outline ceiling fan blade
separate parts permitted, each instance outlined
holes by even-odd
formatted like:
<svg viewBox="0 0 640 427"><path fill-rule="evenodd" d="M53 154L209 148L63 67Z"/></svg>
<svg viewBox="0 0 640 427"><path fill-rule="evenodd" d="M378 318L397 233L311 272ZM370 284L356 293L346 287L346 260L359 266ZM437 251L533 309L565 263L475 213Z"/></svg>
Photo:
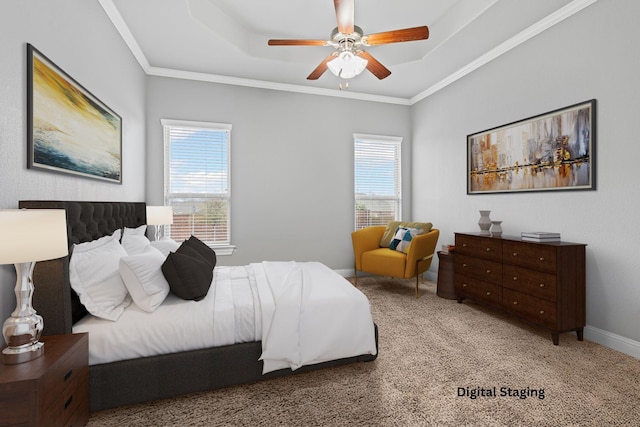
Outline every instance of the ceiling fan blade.
<svg viewBox="0 0 640 427"><path fill-rule="evenodd" d="M269 46L326 46L326 40L298 39L271 39L267 41Z"/></svg>
<svg viewBox="0 0 640 427"><path fill-rule="evenodd" d="M381 80L387 77L391 74L391 71L389 70L371 55L365 51L360 51L357 55L362 58L368 60L366 68L379 79Z"/></svg>
<svg viewBox="0 0 640 427"><path fill-rule="evenodd" d="M414 41L427 39L429 36L429 30L427 26L419 26L421 27L408 28L399 30L383 32L374 34L371 34L364 37L363 44L372 46L400 42Z"/></svg>
<svg viewBox="0 0 640 427"><path fill-rule="evenodd" d="M325 58L312 72L307 78L309 80L317 80L327 69L328 68L327 63L332 60L337 56L337 52L334 52Z"/></svg>
<svg viewBox="0 0 640 427"><path fill-rule="evenodd" d="M334 3L338 27L338 31L343 34L352 34L354 31L354 0L334 0Z"/></svg>

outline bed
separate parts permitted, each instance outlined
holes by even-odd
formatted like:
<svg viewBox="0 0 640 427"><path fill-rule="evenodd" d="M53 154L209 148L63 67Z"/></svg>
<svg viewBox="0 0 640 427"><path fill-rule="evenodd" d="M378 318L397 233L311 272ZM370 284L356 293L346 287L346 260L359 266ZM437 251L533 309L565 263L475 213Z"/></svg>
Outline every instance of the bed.
<svg viewBox="0 0 640 427"><path fill-rule="evenodd" d="M361 354L302 366L293 370L289 368L279 369L264 373L265 365L260 359L263 349L261 340L172 353L90 365L90 410L95 411L109 408L246 383L323 368L358 362L367 362L375 360L377 356L378 332L375 323L372 329L375 341L375 354ZM126 227L137 228L146 223L146 207L144 203L134 202L35 201L20 201L19 207L31 209L65 209L67 216L67 228L69 245L92 241ZM34 272L34 280L37 288L33 297L34 308L44 319L44 335L72 333L75 325L87 316L87 311L69 284L69 257L37 263Z"/></svg>

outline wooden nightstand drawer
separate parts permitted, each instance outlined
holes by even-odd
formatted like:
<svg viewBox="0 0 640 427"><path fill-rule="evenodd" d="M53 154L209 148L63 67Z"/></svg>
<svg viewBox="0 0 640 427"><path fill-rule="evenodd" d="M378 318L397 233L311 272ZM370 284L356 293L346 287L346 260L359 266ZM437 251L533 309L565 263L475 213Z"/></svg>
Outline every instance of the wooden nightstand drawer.
<svg viewBox="0 0 640 427"><path fill-rule="evenodd" d="M44 411L44 415L42 419L46 422L49 420L55 420L54 425L67 425L72 416L80 406L88 402L87 395L88 390L85 386L88 382L88 367L86 366L76 371L74 378L60 394L56 395L54 400L50 406Z"/></svg>
<svg viewBox="0 0 640 427"><path fill-rule="evenodd" d="M87 366L88 352L83 348L79 348L75 352L67 354L46 373L42 380L42 391L45 396L43 404L43 408L47 408L64 393L67 388L74 383L76 378L81 372L82 368Z"/></svg>
<svg viewBox="0 0 640 427"><path fill-rule="evenodd" d="M502 264L496 262L469 257L464 255L457 254L454 261L455 265L455 270L461 274L499 285L502 281Z"/></svg>
<svg viewBox="0 0 640 427"><path fill-rule="evenodd" d="M503 286L510 289L554 302L556 301L556 276L551 274L539 272L505 264L503 267Z"/></svg>
<svg viewBox="0 0 640 427"><path fill-rule="evenodd" d="M556 263L557 256L555 247L550 245L532 244L524 242L510 241L505 240L503 244L504 263L555 274L557 266Z"/></svg>
<svg viewBox="0 0 640 427"><path fill-rule="evenodd" d="M88 334L67 334L42 337L45 353L40 357L29 362L13 365L0 365L0 426L10 425L43 426L85 425L88 420L89 397Z"/></svg>

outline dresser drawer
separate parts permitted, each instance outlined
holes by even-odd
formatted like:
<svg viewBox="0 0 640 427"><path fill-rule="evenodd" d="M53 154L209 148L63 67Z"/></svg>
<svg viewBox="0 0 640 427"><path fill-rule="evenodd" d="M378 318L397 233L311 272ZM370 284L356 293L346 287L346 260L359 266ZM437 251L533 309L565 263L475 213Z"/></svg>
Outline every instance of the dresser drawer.
<svg viewBox="0 0 640 427"><path fill-rule="evenodd" d="M456 254L454 261L455 268L455 272L471 277L475 278L498 285L501 284L502 278L502 264L497 262L479 259L459 254Z"/></svg>
<svg viewBox="0 0 640 427"><path fill-rule="evenodd" d="M488 237L475 236L462 234L455 234L455 240L456 254L467 255L481 258L498 262L502 262L502 240Z"/></svg>
<svg viewBox="0 0 640 427"><path fill-rule="evenodd" d="M523 268L504 264L503 269L503 286L516 291L554 302L556 301L556 276L552 274L539 272Z"/></svg>
<svg viewBox="0 0 640 427"><path fill-rule="evenodd" d="M472 277L456 274L455 277L455 287L456 295L460 297L465 297L485 303L496 307L500 307L502 300L502 290L501 286L479 280Z"/></svg>
<svg viewBox="0 0 640 427"><path fill-rule="evenodd" d="M557 266L556 263L557 256L555 247L550 245L513 241L505 240L503 244L504 263L508 264L545 272L555 274Z"/></svg>
<svg viewBox="0 0 640 427"><path fill-rule="evenodd" d="M537 324L545 326L552 329L556 327L556 304L552 302L538 298L505 288L503 291L503 306L505 310Z"/></svg>

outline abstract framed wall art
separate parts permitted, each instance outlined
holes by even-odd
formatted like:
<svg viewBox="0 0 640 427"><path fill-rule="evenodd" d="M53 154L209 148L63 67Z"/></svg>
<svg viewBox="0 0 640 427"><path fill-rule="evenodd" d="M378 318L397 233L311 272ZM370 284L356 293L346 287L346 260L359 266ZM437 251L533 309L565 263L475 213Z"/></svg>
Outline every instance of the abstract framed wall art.
<svg viewBox="0 0 640 427"><path fill-rule="evenodd" d="M122 118L30 44L27 45L28 92L27 96L28 154L28 167L66 173L118 183L122 183Z"/></svg>
<svg viewBox="0 0 640 427"><path fill-rule="evenodd" d="M595 190L596 99L587 101L467 136L467 194L565 190Z"/></svg>

